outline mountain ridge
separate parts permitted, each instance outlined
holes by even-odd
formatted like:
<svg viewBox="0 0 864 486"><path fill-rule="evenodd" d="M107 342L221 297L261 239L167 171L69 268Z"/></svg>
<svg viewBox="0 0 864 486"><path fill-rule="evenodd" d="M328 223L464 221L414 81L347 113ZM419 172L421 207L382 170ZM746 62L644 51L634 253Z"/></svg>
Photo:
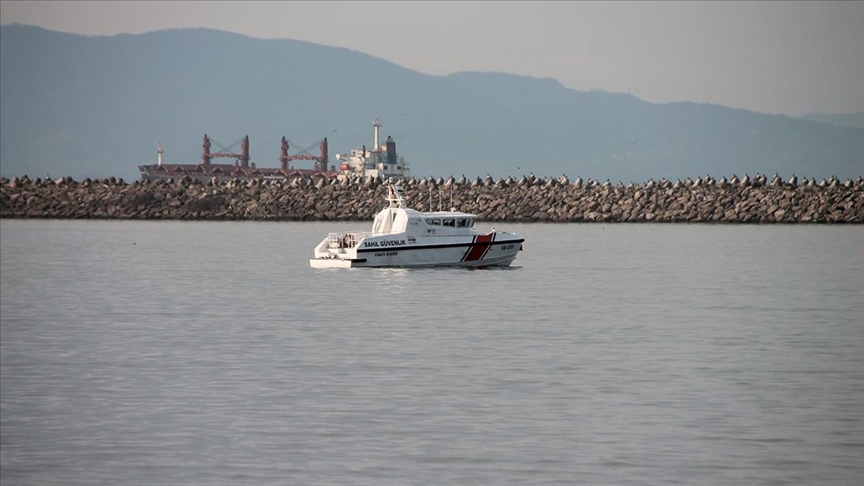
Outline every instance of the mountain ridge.
<svg viewBox="0 0 864 486"><path fill-rule="evenodd" d="M381 118L383 136L392 135L416 177L457 175L506 177L530 173L641 182L648 179L779 173L783 176L856 178L864 173L864 128L831 125L825 121L766 114L720 105L688 102L652 103L630 94L572 90L553 78L469 71L440 76L421 73L359 51L290 39L262 39L211 29L187 28L108 36L83 36L16 24L0 26L0 176L55 174L86 177L120 176L128 180L138 178L137 165L155 163L157 141L165 150L166 163L198 163L204 133L224 145L249 135L253 162L262 167L277 167L279 140L283 135L294 141L292 151L311 147L328 136L331 166L337 153L372 144L371 119Z"/></svg>
<svg viewBox="0 0 864 486"><path fill-rule="evenodd" d="M864 111L860 112L852 113L825 113L817 112L804 114L799 118L826 123L836 126L841 127L864 128Z"/></svg>

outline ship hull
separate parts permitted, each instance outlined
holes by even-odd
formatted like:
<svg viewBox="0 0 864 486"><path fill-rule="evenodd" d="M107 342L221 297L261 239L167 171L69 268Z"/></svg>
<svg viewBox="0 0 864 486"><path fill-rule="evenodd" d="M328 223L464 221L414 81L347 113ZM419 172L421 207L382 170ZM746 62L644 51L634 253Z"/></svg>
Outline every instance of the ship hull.
<svg viewBox="0 0 864 486"><path fill-rule="evenodd" d="M409 238L404 235L389 235L385 238L370 238L362 240L353 248L346 251L326 251L316 252L316 258L310 259L310 265L314 268L399 267L480 267L509 266L514 260L521 249L524 239L513 234L502 232L495 232L485 235L450 237Z"/></svg>

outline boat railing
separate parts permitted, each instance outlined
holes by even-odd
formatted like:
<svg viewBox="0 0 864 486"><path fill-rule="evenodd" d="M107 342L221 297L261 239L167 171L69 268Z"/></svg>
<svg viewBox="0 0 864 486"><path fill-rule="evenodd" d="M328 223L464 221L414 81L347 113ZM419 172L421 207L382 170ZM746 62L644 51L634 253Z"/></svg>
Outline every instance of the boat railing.
<svg viewBox="0 0 864 486"><path fill-rule="evenodd" d="M332 249L349 249L355 247L359 241L366 237L371 236L373 233L369 231L351 231L347 232L328 233L328 237L329 247Z"/></svg>

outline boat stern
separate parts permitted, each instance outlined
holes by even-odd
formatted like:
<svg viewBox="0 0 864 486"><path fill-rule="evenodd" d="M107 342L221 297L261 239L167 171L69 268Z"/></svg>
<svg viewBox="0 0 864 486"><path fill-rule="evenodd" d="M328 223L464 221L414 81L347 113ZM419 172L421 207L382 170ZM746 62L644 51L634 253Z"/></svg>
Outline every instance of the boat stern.
<svg viewBox="0 0 864 486"><path fill-rule="evenodd" d="M349 268L353 267L353 260L348 259L332 258L314 258L310 260L310 264L311 268L321 269L324 268Z"/></svg>
<svg viewBox="0 0 864 486"><path fill-rule="evenodd" d="M358 260L357 248L368 233L364 232L350 232L346 233L331 233L318 244L314 250L314 258L310 259L310 264L312 268L350 268L366 262L366 259L360 258Z"/></svg>

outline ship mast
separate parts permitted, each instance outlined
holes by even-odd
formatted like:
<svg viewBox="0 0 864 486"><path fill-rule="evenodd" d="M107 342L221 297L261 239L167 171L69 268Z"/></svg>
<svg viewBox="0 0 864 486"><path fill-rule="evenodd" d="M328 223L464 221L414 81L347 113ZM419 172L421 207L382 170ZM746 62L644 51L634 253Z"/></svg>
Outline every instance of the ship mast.
<svg viewBox="0 0 864 486"><path fill-rule="evenodd" d="M380 151L379 138L379 130L382 125L377 117L372 124L374 128L374 132L373 151L378 152Z"/></svg>

